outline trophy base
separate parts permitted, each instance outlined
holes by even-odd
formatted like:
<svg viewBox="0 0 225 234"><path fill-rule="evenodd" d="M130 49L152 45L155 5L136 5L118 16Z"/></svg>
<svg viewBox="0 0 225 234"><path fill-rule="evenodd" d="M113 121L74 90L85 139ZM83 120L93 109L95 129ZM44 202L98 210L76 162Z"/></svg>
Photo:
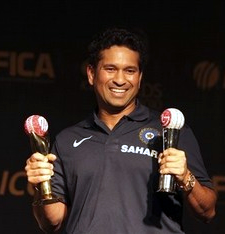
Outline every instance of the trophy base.
<svg viewBox="0 0 225 234"><path fill-rule="evenodd" d="M39 206L51 204L59 202L62 202L62 198L58 197L55 197L51 196L47 198L46 197L35 201L31 204L34 206Z"/></svg>
<svg viewBox="0 0 225 234"><path fill-rule="evenodd" d="M177 191L166 188L161 188L156 191L157 192L166 193L171 194L175 194L176 192Z"/></svg>
<svg viewBox="0 0 225 234"><path fill-rule="evenodd" d="M173 176L171 175L170 175L164 174L166 175L161 175L159 181L159 186L157 192L161 192L175 194L176 192L176 183Z"/></svg>

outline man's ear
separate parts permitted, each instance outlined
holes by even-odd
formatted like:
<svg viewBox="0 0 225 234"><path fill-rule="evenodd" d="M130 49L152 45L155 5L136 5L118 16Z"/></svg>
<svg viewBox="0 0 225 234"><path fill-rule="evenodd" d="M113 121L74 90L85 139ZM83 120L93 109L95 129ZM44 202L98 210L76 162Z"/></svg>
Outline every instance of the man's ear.
<svg viewBox="0 0 225 234"><path fill-rule="evenodd" d="M142 76L143 73L141 71L139 79L139 90L141 86Z"/></svg>
<svg viewBox="0 0 225 234"><path fill-rule="evenodd" d="M88 79L88 81L91 86L93 86L94 80L94 69L91 65L87 65L86 71Z"/></svg>

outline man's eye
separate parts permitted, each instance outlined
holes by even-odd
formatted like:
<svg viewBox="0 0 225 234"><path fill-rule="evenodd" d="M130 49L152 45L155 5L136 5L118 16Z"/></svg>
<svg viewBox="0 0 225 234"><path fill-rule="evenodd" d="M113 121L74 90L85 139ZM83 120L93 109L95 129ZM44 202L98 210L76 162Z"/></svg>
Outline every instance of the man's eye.
<svg viewBox="0 0 225 234"><path fill-rule="evenodd" d="M108 67L104 69L108 71L108 72L112 72L115 71L115 68L111 67Z"/></svg>
<svg viewBox="0 0 225 234"><path fill-rule="evenodd" d="M135 72L135 70L133 69L128 69L125 71L129 74L134 74Z"/></svg>

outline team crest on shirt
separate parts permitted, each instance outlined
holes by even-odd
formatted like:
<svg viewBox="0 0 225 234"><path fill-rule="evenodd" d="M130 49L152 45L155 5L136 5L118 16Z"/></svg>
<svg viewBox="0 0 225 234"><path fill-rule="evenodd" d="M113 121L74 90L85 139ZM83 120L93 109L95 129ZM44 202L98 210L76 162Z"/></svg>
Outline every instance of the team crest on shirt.
<svg viewBox="0 0 225 234"><path fill-rule="evenodd" d="M141 141L142 142L146 144L150 144L148 143L156 137L161 135L160 134L158 130L153 128L143 128L145 129L141 129L139 133L139 138Z"/></svg>

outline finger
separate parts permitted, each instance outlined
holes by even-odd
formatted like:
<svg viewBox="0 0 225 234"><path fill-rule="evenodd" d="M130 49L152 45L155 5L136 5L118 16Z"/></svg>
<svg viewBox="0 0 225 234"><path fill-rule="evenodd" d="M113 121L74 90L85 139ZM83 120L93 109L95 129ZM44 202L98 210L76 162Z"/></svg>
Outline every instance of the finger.
<svg viewBox="0 0 225 234"><path fill-rule="evenodd" d="M53 162L57 159L56 155L52 154L49 154L45 156L48 158L48 161Z"/></svg>
<svg viewBox="0 0 225 234"><path fill-rule="evenodd" d="M43 168L44 170L44 168L53 170L54 167L52 163L47 162L37 161L38 162L34 162L30 164L29 165L29 169L34 169Z"/></svg>
<svg viewBox="0 0 225 234"><path fill-rule="evenodd" d="M179 168L177 169L182 169L186 167L181 163L179 162L170 161L172 162L167 162L165 163L160 165L160 169L162 169L160 170L168 168L169 170L169 168L174 169L172 168L176 169Z"/></svg>
<svg viewBox="0 0 225 234"><path fill-rule="evenodd" d="M168 155L170 156L166 156L162 158L161 163L162 164L173 162L176 163L182 163L183 161L181 158L174 155Z"/></svg>
<svg viewBox="0 0 225 234"><path fill-rule="evenodd" d="M49 175L45 175L41 176L37 176L31 177L33 176L29 177L28 176L28 181L33 184L35 185L42 182L47 181L51 179L51 176Z"/></svg>
<svg viewBox="0 0 225 234"><path fill-rule="evenodd" d="M41 161L46 161L46 157L42 154L38 153L34 153L34 155L33 153L29 159L28 157L28 161L32 163L32 162Z"/></svg>
<svg viewBox="0 0 225 234"><path fill-rule="evenodd" d="M160 163L162 159L163 155L161 152L158 157L158 163Z"/></svg>
<svg viewBox="0 0 225 234"><path fill-rule="evenodd" d="M161 169L160 167L159 172L161 174L172 174L178 176L182 176L184 172L184 169L183 168L179 168L169 167L171 168L166 167L168 168L166 168Z"/></svg>
<svg viewBox="0 0 225 234"><path fill-rule="evenodd" d="M164 150L163 153L165 156L170 155L179 155L184 154L184 151L179 150L175 148L168 148Z"/></svg>
<svg viewBox="0 0 225 234"><path fill-rule="evenodd" d="M27 171L27 175L32 177L35 176L42 176L47 175L52 176L54 174L53 170L44 168L39 168L41 169L31 170Z"/></svg>

